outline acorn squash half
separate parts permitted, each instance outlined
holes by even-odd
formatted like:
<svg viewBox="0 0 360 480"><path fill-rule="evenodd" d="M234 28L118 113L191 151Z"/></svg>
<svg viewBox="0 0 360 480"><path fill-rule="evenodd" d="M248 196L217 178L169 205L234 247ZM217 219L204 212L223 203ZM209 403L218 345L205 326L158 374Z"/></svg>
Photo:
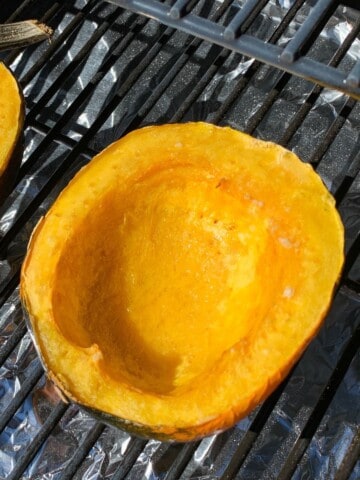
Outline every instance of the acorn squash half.
<svg viewBox="0 0 360 480"><path fill-rule="evenodd" d="M68 398L90 409L103 419L140 435L181 441L192 440L229 427L267 397L281 381L319 328L329 305L343 262L343 227L331 196L311 166L303 163L292 153L277 145L258 140L230 128L203 123L189 123L147 127L132 132L103 151L78 173L38 225L31 239L21 275L21 296L39 350L50 376Z"/></svg>
<svg viewBox="0 0 360 480"><path fill-rule="evenodd" d="M0 203L3 202L12 189L15 180L21 163L23 152L23 128L25 112L25 106L22 92L15 78L12 73L4 64L0 62Z"/></svg>

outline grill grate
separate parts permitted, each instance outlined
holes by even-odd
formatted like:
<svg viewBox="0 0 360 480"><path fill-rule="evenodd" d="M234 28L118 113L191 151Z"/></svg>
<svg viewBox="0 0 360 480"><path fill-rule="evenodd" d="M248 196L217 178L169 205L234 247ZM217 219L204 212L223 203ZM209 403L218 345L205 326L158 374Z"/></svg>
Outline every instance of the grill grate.
<svg viewBox="0 0 360 480"><path fill-rule="evenodd" d="M185 0L177 0L172 6L166 5L158 0L110 0L115 4L158 20L165 24L182 30L203 39L238 52L307 79L317 82L324 86L336 88L360 99L360 66L359 62L346 74L335 69L331 66L325 65L306 56L307 51L321 31L326 22L330 19L340 2L336 0L318 0L308 14L306 19L294 36L284 48L261 40L255 36L246 34L247 24L252 22L268 1L248 0L242 8L237 8L230 21L224 25L191 13L191 9L197 2ZM359 8L355 1L349 3L354 8Z"/></svg>
<svg viewBox="0 0 360 480"><path fill-rule="evenodd" d="M0 56L16 73L24 90L27 104L26 151L16 186L0 212L0 478L125 479L294 479L306 478L355 480L360 477L359 450L359 392L356 382L359 370L360 286L360 211L359 207L360 173L359 139L360 107L355 98L299 78L296 69L303 61L296 60L291 67L276 60L276 69L262 57L248 58L231 47L255 34L264 46L279 48L287 44L291 53L296 35L289 43L288 36L316 11L325 15L301 51L307 61L316 62L326 51L326 73L328 63L347 83L341 83L341 90L358 95L359 89L350 78L358 78L360 14L331 1L318 1L308 18L310 2L295 0L282 7L276 1L242 2L226 0L220 2L118 0L114 2L77 0L54 3L50 0L15 0L0 10L0 22L36 16L49 23L55 31L54 41ZM229 431L200 441L183 445L141 440L98 423L73 405L64 405L53 386L45 378L24 323L18 298L19 269L32 228L76 171L110 142L132 129L150 123L202 120L231 125L261 138L276 141L295 150L306 162L311 162L335 195L346 229L346 264L331 310L322 329L284 382L267 401ZM221 43L210 36L204 42L193 29L189 34L181 29L191 18L219 26L211 33L228 30ZM168 12L164 24L143 15L156 4L156 12ZM333 85L329 77L317 79L320 84ZM335 17L343 29L340 33L331 22Z"/></svg>

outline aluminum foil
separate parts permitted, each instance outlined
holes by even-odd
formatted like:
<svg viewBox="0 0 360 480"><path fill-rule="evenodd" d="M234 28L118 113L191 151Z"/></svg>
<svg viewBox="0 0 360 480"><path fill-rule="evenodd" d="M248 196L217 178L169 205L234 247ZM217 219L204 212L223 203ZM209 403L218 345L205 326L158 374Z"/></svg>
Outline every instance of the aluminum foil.
<svg viewBox="0 0 360 480"><path fill-rule="evenodd" d="M62 41L48 62L24 86L29 118L25 134L26 146L23 165L27 170L9 198L0 209L0 234L6 241L0 259L0 288L4 288L18 273L32 228L76 171L95 153L120 136L128 128L144 124L181 120L215 120L247 131L266 98L283 75L281 71L265 66L248 76L255 61L230 52L225 54L205 42L199 42L180 32L173 32L152 20L142 20L105 2L98 2L69 37ZM338 362L360 321L360 297L343 285L338 292L324 326L293 371L267 416L262 405L227 432L185 445L141 440L107 426L103 426L75 405L68 405L19 478L55 480L63 477L89 480L115 478L160 480L171 478L211 480L220 478L275 479L281 472L296 443L305 442L304 452L293 474L293 478L333 479L346 460L347 452L359 437L359 357L355 356L318 423L319 427L309 439L302 436ZM0 353L7 352L0 370L0 414L25 394L0 435L0 479L8 477L32 444L36 444L49 415L63 403L55 387L44 376L25 326L16 288L0 309ZM360 108L357 104L344 119L342 126L316 168L332 192L336 193L346 177L352 180L351 187L338 206L346 227L346 250L350 250L360 231L360 183L358 159L359 146ZM306 161L311 163L349 99L339 92L324 89L287 145ZM252 128L254 136L279 142L296 113L315 86L309 82L291 76L264 118ZM310 51L312 57L326 63L351 30L358 14L341 5ZM268 3L250 30L250 34L268 40L293 4L293 0L273 0ZM45 43L20 52L12 62L12 67L20 79L25 78L50 46ZM76 17L77 9L86 8L87 2L78 0L71 9L59 8L51 24L56 26L53 44ZM208 78L194 103L186 110L183 103L198 83L207 78L207 60L217 58L218 66ZM301 8L277 43L284 46L303 22L309 9L307 5ZM360 59L360 43L357 38L339 66L347 71ZM183 59L184 63L160 97L152 100L152 96L174 65ZM212 15L222 1L200 3L201 14ZM216 116L233 91L239 91L231 107L220 119ZM80 56L100 27L105 29L80 61ZM72 156L73 149L91 129L80 155ZM355 281L359 281L359 259L348 276ZM97 125L98 114L112 104L111 112ZM351 474L351 480L360 477L360 465L356 464ZM138 31L126 45L123 39L134 30ZM91 92L81 103L79 97L88 87ZM231 15L245 2L234 2ZM62 79L63 72L70 64L75 67ZM53 135L51 129L63 121L62 127ZM37 116L31 117L31 110L38 103ZM48 188L50 178L58 174L59 178ZM55 93L44 101L44 95L53 88ZM15 335L18 341L8 348ZM78 453L86 445L85 455ZM74 113L67 117L70 108ZM140 68L148 60L146 68Z"/></svg>

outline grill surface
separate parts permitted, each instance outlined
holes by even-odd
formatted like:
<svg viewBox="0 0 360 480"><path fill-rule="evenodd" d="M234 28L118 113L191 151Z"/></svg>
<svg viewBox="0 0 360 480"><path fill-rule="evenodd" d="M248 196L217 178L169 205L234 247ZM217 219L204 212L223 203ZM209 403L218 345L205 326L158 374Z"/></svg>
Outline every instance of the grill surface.
<svg viewBox="0 0 360 480"><path fill-rule="evenodd" d="M115 4L159 20L166 24L195 35L201 38L244 54L308 79L316 81L325 86L338 88L360 99L360 61L346 74L335 69L333 65L329 66L309 58L305 54L326 22L330 19L340 2L337 0L318 0L314 6L307 13L302 25L284 48L247 33L248 26L266 5L269 1L248 0L241 9L234 1L224 22L219 23L191 12L191 8L195 2L188 0L177 0L171 5L164 5L160 0L110 0ZM341 2L356 7L356 1Z"/></svg>
<svg viewBox="0 0 360 480"><path fill-rule="evenodd" d="M56 30L53 40L24 50L1 54L1 58L17 75L24 90L27 104L26 151L16 186L0 213L0 478L50 479L179 479L360 479L359 341L360 333L360 142L359 137L360 107L354 98L330 90L244 56L221 45L206 41L105 1L87 1L13 0L5 3L0 12L0 22L39 17ZM18 297L19 270L32 228L73 174L98 151L129 130L146 124L188 120L204 120L231 125L259 137L286 145L315 167L334 194L346 228L346 264L333 304L323 327L286 380L267 401L231 430L202 441L183 445L141 440L98 423L76 407L62 403L53 386L45 378L25 326ZM225 0L221 2L161 2L164 8L173 8L173 18L184 14L181 5L194 8L193 14L213 22L229 22L235 11L249 13L240 33L257 33L267 45L282 45L309 11L309 4L301 0L282 2L283 8L267 1L251 2L241 11L238 3ZM320 22L306 44L308 54L353 75L358 71L360 12L319 0L317 4L331 8L332 17ZM334 40L325 30L335 18L344 28ZM120 2L137 5L136 11L156 2Z"/></svg>

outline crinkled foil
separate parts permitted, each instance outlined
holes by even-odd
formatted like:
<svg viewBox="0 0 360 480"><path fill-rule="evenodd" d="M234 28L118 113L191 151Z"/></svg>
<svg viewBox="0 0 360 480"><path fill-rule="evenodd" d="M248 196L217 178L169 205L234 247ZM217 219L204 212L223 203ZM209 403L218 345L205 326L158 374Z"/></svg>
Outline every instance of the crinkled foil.
<svg viewBox="0 0 360 480"><path fill-rule="evenodd" d="M23 164L30 166L9 198L0 209L0 235L6 239L8 231L17 230L0 256L0 288L4 288L17 275L32 229L76 171L93 155L134 125L172 121L176 119L218 121L246 131L266 98L283 76L281 71L264 65L242 83L255 61L229 51L224 57L211 45L165 28L152 20L142 19L105 2L98 2L91 13L84 16L79 27L62 43L36 75L24 87L29 112L55 84L59 86L29 121L25 134L26 147ZM359 439L360 404L359 377L359 355L352 359L315 432L308 439L302 436L314 410L345 348L360 322L360 297L343 285L338 291L324 325L289 377L261 429L258 424L264 414L260 406L230 430L195 443L183 445L140 440L112 427L102 425L75 405L68 404L20 478L53 480L70 477L87 480L117 478L159 480L171 478L211 480L223 478L256 479L276 479L295 445L306 442L304 452L293 473L293 479L333 479L346 462L348 452ZM0 436L0 478L6 479L38 436L50 415L62 402L53 384L45 378L25 324L16 288L0 309L0 355L14 338L18 339L5 355L0 371L0 414L23 395ZM314 154L326 139L331 125L343 118L341 127L316 168L332 192L337 192L345 178L353 179L351 187L338 206L346 227L346 250L350 250L360 230L360 183L358 158L359 146L360 108L357 104L347 116L343 112L349 97L324 88L288 144L304 161L314 162ZM251 132L260 138L278 142L315 85L309 82L291 76L265 116ZM323 62L328 62L351 30L359 13L341 5L308 54ZM267 4L250 29L250 33L267 41L293 4L293 0L273 0ZM11 66L21 80L50 47L45 43L19 52ZM72 9L61 8L51 23L56 26L53 43L74 19L77 10L86 6L86 2L77 1ZM72 150L92 126L103 109L113 101L115 107L87 140L82 153L69 161ZM310 8L306 5L301 7L277 43L284 46L303 23ZM185 110L184 101L207 74L207 61L216 57L219 64L205 82L196 100ZM148 109L147 104L176 62L182 59L184 63L162 94ZM357 38L339 64L347 72L360 58L360 42ZM74 109L73 114L44 147L44 141L87 87L90 93ZM77 61L87 43L102 25L104 30L82 61ZM222 118L215 117L221 107L235 90L240 92ZM200 2L203 14L210 15L222 2ZM44 193L50 178L59 168L64 170L60 180ZM349 274L350 280L359 281L359 259ZM62 82L57 83L63 71L75 62L76 66ZM360 466L357 462L351 473L351 480L360 478ZM125 47L121 40L135 28L137 32ZM230 12L233 16L243 1L235 2ZM138 68L147 58L151 59L145 69ZM39 196L44 200L29 210ZM85 458L77 453L86 445ZM113 54L114 61L106 63Z"/></svg>

